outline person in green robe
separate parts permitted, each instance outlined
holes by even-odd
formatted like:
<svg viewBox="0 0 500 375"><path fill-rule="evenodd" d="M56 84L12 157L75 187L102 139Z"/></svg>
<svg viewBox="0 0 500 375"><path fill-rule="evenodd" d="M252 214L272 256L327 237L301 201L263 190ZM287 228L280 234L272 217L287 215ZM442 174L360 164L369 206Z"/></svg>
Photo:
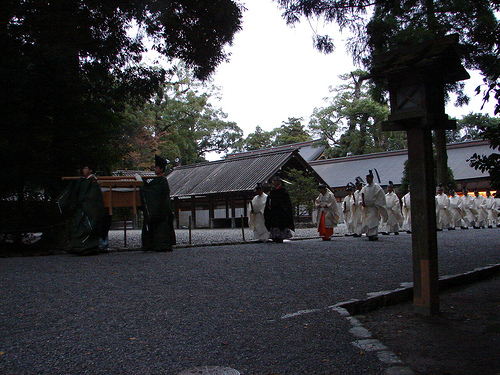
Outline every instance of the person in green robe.
<svg viewBox="0 0 500 375"><path fill-rule="evenodd" d="M66 190L62 193L57 202L61 211L65 211L72 214L73 220L68 248L68 252L80 255L86 255L95 254L100 251L100 241L102 229L102 222L105 212L103 198L101 190L94 173L95 167L90 163L86 163L81 170L82 177L72 181Z"/></svg>
<svg viewBox="0 0 500 375"><path fill-rule="evenodd" d="M145 182L141 189L141 199L143 215L144 218L142 232L142 247L143 251L152 251L163 252L172 251L172 247L176 242L176 238L173 223L174 218L171 207L170 198L170 191L168 181L164 174L167 163L165 159L155 155L155 165L154 169L156 176L150 180Z"/></svg>

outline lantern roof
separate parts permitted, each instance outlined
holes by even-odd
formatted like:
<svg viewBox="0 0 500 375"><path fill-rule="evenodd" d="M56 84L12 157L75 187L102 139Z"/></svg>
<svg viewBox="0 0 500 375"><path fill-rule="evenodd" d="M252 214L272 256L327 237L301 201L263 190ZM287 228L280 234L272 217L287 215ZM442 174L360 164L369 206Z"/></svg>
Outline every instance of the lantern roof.
<svg viewBox="0 0 500 375"><path fill-rule="evenodd" d="M443 83L452 83L470 78L468 73L461 63L458 50L459 44L459 39L458 34L451 34L443 37L438 38L414 45L400 48L377 55L373 56L373 66L369 78L387 78L395 76L403 76L418 75L434 79L438 79Z"/></svg>

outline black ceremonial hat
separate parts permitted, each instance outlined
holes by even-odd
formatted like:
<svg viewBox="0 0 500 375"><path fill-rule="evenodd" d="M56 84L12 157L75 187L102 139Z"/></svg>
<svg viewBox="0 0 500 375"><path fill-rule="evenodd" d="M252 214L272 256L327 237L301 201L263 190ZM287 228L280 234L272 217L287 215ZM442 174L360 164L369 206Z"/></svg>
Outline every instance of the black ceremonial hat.
<svg viewBox="0 0 500 375"><path fill-rule="evenodd" d="M259 182L259 183L256 184L255 190L259 189L263 189L263 184Z"/></svg>
<svg viewBox="0 0 500 375"><path fill-rule="evenodd" d="M155 166L157 166L163 169L165 169L165 168L167 164L167 160L155 154Z"/></svg>

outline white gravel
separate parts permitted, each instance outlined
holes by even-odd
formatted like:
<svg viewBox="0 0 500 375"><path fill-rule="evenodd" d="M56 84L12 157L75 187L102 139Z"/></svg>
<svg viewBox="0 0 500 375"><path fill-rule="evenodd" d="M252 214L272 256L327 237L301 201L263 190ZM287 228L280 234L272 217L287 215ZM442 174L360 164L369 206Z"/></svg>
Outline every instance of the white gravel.
<svg viewBox="0 0 500 375"><path fill-rule="evenodd" d="M252 231L245 227L244 238L241 228L229 229L192 229L191 232L187 229L176 229L177 246L198 245L249 242L254 240ZM126 232L126 244L125 241L125 234L122 228L121 230L111 230L109 233L109 245L111 249L121 249L125 248L132 249L136 249L141 248L141 230L132 230L128 229ZM315 238L319 236L316 228L297 228L292 239ZM341 224L335 228L334 236L343 236L347 230L344 224Z"/></svg>

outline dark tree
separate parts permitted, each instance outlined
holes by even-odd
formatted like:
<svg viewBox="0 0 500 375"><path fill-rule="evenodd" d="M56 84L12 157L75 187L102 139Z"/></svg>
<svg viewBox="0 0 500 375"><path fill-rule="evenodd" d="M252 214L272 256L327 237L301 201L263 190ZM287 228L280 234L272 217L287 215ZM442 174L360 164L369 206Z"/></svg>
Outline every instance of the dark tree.
<svg viewBox="0 0 500 375"><path fill-rule="evenodd" d="M488 156L475 154L468 160L471 166L483 172L489 172L491 180L491 189L497 191L497 197L499 197L500 185L500 153L494 152ZM490 147L494 150L500 151L500 122L489 124L479 126L482 131L482 138L490 142Z"/></svg>
<svg viewBox="0 0 500 375"><path fill-rule="evenodd" d="M500 113L500 57L498 53L500 45L500 24L496 15L500 10L500 1L496 0L459 1L437 0L405 0L401 1L383 0L358 0L354 1L338 0L275 0L284 10L283 16L288 24L295 24L303 18L323 18L328 22L337 23L341 29L347 28L355 34L348 44L349 49L355 59L364 62L369 69L372 55L403 46L408 46L451 33L459 34L466 67L470 69L478 69L483 74L485 86L477 88L477 92L483 92L485 100L494 97L497 102L496 113ZM325 52L331 52L334 48L334 41L329 35L321 36L317 35L315 39L317 48ZM366 11L372 11L370 21L366 23ZM459 94L459 102L468 102L466 97ZM454 87L460 91L460 87Z"/></svg>
<svg viewBox="0 0 500 375"><path fill-rule="evenodd" d="M193 68L198 78L205 79L226 56L224 46L230 43L235 33L240 29L242 8L232 0L179 0L175 1L143 0L134 1L116 0L5 0L0 2L0 48L2 55L0 62L0 115L2 120L0 139L0 157L4 166L0 189L4 196L14 193L22 200L28 187L55 191L58 187L53 185L62 175L75 174L75 169L82 160L95 159L101 168L110 166L121 158L129 144L127 122L123 121L122 113L126 105L141 105L155 93L160 91L165 74L163 70L141 64L141 58L147 50L147 41L152 43L151 49L168 58L180 59Z"/></svg>
<svg viewBox="0 0 500 375"><path fill-rule="evenodd" d="M470 113L462 117L462 119L457 120L457 131L447 131L448 143L453 143L483 139L482 129L486 129L490 127L494 127L500 125L500 118L496 117L491 117L487 114L475 113Z"/></svg>
<svg viewBox="0 0 500 375"><path fill-rule="evenodd" d="M305 128L305 126L300 122L304 119L301 118L289 117L287 121L283 121L283 125L279 128L275 129L276 135L273 146L281 146L289 144L298 143L312 140L310 135Z"/></svg>

